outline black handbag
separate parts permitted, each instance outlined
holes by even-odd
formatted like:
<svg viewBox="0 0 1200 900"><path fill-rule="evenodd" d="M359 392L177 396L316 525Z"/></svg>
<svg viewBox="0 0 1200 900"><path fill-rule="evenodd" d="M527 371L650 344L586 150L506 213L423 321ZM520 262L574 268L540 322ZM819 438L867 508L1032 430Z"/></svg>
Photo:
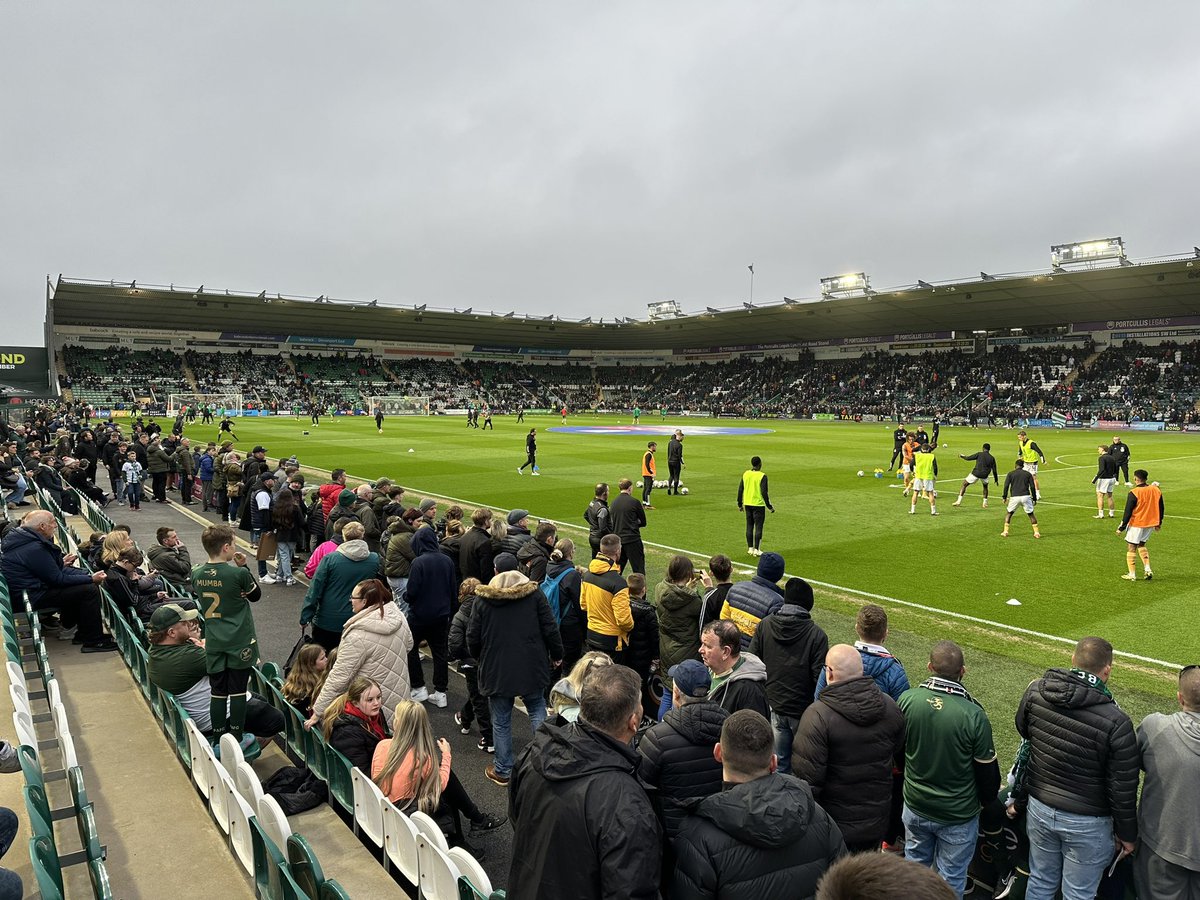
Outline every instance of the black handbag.
<svg viewBox="0 0 1200 900"><path fill-rule="evenodd" d="M286 678L295 663L299 653L305 646L313 642L313 638L307 633L307 629L302 627L300 636L288 656L283 667L284 677Z"/></svg>

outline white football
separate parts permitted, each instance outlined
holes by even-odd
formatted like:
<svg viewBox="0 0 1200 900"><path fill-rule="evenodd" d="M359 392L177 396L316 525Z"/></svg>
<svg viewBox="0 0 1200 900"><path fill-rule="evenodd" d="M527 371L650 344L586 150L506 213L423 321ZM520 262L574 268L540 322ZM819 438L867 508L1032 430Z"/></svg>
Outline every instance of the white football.
<svg viewBox="0 0 1200 900"><path fill-rule="evenodd" d="M639 480L636 484L636 487L640 489L644 487L643 481Z"/></svg>
<svg viewBox="0 0 1200 900"><path fill-rule="evenodd" d="M686 495L689 493L689 489L686 487L681 487L680 489L680 493L684 495Z"/></svg>
<svg viewBox="0 0 1200 900"><path fill-rule="evenodd" d="M864 473L865 474L863 470L859 470L857 473L857 477L864 477Z"/></svg>
<svg viewBox="0 0 1200 900"><path fill-rule="evenodd" d="M412 453L416 451L412 448L408 448L410 449L406 452Z"/></svg>

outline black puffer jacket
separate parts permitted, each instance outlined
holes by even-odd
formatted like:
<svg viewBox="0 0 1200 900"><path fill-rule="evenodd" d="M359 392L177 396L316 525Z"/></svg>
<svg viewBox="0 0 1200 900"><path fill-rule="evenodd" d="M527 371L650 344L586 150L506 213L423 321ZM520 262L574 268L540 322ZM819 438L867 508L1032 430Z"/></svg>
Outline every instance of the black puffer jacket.
<svg viewBox="0 0 1200 900"><path fill-rule="evenodd" d="M1050 807L1077 815L1112 816L1117 837L1133 843L1137 836L1136 802L1141 758L1131 721L1111 697L1079 675L1064 669L1051 669L1027 688L1016 714L1017 733L1031 742L1024 784L1026 793Z"/></svg>
<svg viewBox="0 0 1200 900"><path fill-rule="evenodd" d="M895 702L881 691L870 676L861 676L829 685L803 715L793 743L792 773L809 784L815 798L837 823L846 842L852 844L879 843L884 839L889 821L894 765L902 762L906 721Z"/></svg>
<svg viewBox="0 0 1200 900"><path fill-rule="evenodd" d="M520 571L532 580L540 585L546 576L547 566L552 548L544 544L539 544L535 539L523 543L516 554Z"/></svg>
<svg viewBox="0 0 1200 900"><path fill-rule="evenodd" d="M829 645L827 635L804 608L793 604L784 604L779 611L767 616L760 622L750 643L749 652L761 658L767 670L766 693L772 710L778 714L799 718L813 701L818 678L822 671Z"/></svg>
<svg viewBox="0 0 1200 900"><path fill-rule="evenodd" d="M344 755L354 765L369 777L371 772L372 761L375 750L380 740L373 732L369 730L363 720L347 713L342 713L334 722L329 739L329 744ZM384 726L386 732L386 722Z"/></svg>
<svg viewBox="0 0 1200 900"><path fill-rule="evenodd" d="M543 693L550 681L550 660L562 660L563 649L558 627L548 603L539 586L518 573L506 572L495 576L490 583L477 588L474 609L467 626L467 654L478 661L478 683L481 694L486 697L528 697Z"/></svg>
<svg viewBox="0 0 1200 900"><path fill-rule="evenodd" d="M626 656L624 664L635 671L644 680L648 678L653 661L659 659L660 648L658 619L654 608L645 602L631 599L630 608L634 624L627 640Z"/></svg>
<svg viewBox="0 0 1200 900"><path fill-rule="evenodd" d="M801 900L814 897L818 881L831 864L846 851L839 828L813 798L808 785L793 776L774 773L694 802L673 844L678 857L670 897L691 900L759 900L782 898Z"/></svg>
<svg viewBox="0 0 1200 900"><path fill-rule="evenodd" d="M658 900L662 834L651 804L637 777L638 754L583 722L559 726L546 722L518 758L509 784L509 814L514 830L512 861L507 887L509 896L523 900Z"/></svg>
<svg viewBox="0 0 1200 900"><path fill-rule="evenodd" d="M586 615L580 608L581 576L575 568L574 560L552 560L548 563L546 576L553 579L566 572L559 585L559 630L564 649L565 665L578 659L582 655L586 629Z"/></svg>
<svg viewBox="0 0 1200 900"><path fill-rule="evenodd" d="M508 528L508 533L506 537L501 543L500 552L507 552L517 556L524 545L534 539L529 529L521 526L510 525Z"/></svg>
<svg viewBox="0 0 1200 900"><path fill-rule="evenodd" d="M713 747L719 742L721 728L728 714L720 705L707 701L695 701L669 710L663 720L649 729L643 736L638 746L638 752L641 757L639 773L644 782L658 789L652 795L663 823L665 837L673 838L685 816L687 801L709 796L721 791L723 780L722 765L714 760Z"/></svg>

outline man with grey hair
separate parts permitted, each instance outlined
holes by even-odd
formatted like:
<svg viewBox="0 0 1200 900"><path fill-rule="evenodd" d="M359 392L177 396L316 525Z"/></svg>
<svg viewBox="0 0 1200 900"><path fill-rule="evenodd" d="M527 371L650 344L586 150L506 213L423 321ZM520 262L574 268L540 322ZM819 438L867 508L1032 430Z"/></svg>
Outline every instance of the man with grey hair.
<svg viewBox="0 0 1200 900"><path fill-rule="evenodd" d="M582 685L579 721L562 726L545 723L522 753L511 775L508 812L514 828L511 866L508 883L509 895L527 900L604 900L617 897L627 900L655 900L659 897L661 857L661 830L647 794L637 777L638 755L630 745L642 718L642 682L636 673L625 666L595 666Z"/></svg>

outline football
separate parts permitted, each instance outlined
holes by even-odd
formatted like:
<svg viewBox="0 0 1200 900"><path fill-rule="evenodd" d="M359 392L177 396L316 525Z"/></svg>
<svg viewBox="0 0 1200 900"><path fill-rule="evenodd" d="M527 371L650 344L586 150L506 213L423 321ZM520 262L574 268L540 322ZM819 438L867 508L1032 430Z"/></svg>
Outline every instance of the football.
<svg viewBox="0 0 1200 900"><path fill-rule="evenodd" d="M643 482L639 480L636 484L636 487L640 489L644 486Z"/></svg>
<svg viewBox="0 0 1200 900"><path fill-rule="evenodd" d="M864 477L864 473L865 474L863 470L859 470L857 473L857 477Z"/></svg>
<svg viewBox="0 0 1200 900"><path fill-rule="evenodd" d="M682 487L678 490L681 494L685 495L689 494L689 489L686 487Z"/></svg>

